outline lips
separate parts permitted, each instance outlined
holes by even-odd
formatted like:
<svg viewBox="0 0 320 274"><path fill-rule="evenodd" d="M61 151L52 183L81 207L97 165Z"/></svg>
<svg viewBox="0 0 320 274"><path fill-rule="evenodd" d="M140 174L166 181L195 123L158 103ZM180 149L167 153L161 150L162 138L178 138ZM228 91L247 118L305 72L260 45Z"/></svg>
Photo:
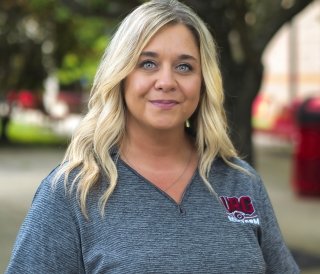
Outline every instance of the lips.
<svg viewBox="0 0 320 274"><path fill-rule="evenodd" d="M178 101L172 100L150 100L149 102L156 107L163 109L170 109L174 107L178 104Z"/></svg>

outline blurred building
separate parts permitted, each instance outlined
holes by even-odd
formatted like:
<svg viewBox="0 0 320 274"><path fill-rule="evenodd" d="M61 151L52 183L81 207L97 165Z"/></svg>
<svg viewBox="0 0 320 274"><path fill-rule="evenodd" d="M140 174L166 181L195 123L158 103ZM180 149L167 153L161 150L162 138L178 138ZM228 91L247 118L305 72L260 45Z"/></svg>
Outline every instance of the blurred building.
<svg viewBox="0 0 320 274"><path fill-rule="evenodd" d="M264 77L260 92L253 107L253 124L256 129L265 129L269 130L275 127L280 127L284 134L290 134L292 127L288 124L294 121L293 113L297 104L307 98L311 97L320 96L320 0L316 0L294 18L291 22L284 25L271 41L265 51L263 57L263 61L265 68Z"/></svg>

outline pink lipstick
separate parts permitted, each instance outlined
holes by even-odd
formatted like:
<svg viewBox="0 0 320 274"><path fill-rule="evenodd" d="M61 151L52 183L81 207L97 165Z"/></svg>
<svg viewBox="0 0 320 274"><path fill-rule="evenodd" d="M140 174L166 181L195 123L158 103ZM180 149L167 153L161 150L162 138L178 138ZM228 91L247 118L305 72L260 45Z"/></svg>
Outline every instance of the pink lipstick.
<svg viewBox="0 0 320 274"><path fill-rule="evenodd" d="M150 100L150 103L155 106L161 109L168 109L168 110L173 108L174 107L178 104L178 102L174 100Z"/></svg>

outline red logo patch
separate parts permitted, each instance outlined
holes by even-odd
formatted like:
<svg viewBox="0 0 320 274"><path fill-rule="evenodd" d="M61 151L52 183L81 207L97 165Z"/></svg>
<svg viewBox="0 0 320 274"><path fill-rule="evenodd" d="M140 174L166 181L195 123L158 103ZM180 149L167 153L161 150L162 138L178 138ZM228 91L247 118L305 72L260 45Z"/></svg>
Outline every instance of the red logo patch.
<svg viewBox="0 0 320 274"><path fill-rule="evenodd" d="M237 222L250 223L259 224L259 219L255 213L255 210L251 197L247 196L235 197L220 196L220 199L222 203L226 209L228 213L228 219L233 222Z"/></svg>

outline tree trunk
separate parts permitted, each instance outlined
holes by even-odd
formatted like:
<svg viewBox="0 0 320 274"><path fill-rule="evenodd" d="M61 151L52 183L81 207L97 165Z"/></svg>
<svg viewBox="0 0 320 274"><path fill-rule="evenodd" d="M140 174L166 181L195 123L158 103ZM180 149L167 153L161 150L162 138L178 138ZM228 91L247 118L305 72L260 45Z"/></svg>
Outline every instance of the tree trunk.
<svg viewBox="0 0 320 274"><path fill-rule="evenodd" d="M252 141L252 125L251 121L252 117L251 112L251 107L255 97L259 91L262 79L263 71L263 67L261 63L255 64L249 64L237 65L236 63L230 64L224 64L222 58L222 66L227 65L228 70L222 68L222 72L224 80L225 95L226 95L225 105L227 114L231 138L240 156L254 166L254 159Z"/></svg>
<svg viewBox="0 0 320 274"><path fill-rule="evenodd" d="M1 129L0 127L0 143L3 144L3 143L5 144L9 143L9 139L7 133L7 131L8 125L10 121L10 117L8 116L3 116L0 122Z"/></svg>

